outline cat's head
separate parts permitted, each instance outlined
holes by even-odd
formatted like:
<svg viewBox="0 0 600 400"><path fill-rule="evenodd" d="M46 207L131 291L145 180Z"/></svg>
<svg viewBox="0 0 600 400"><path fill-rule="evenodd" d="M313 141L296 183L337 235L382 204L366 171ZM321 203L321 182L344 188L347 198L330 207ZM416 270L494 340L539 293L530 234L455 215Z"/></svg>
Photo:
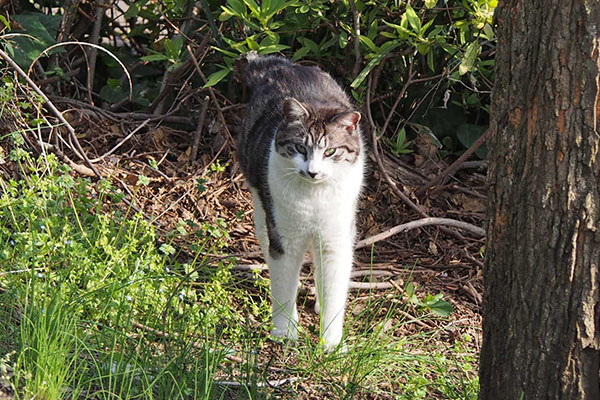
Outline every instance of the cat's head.
<svg viewBox="0 0 600 400"><path fill-rule="evenodd" d="M360 155L360 130L359 123L361 115L356 111L331 108L314 109L306 104L300 102L293 98L286 98L283 103L283 121L278 130L275 137L275 148L278 154L289 162L291 168L295 168L296 172L306 180L312 182L324 182L345 168L356 163Z"/></svg>

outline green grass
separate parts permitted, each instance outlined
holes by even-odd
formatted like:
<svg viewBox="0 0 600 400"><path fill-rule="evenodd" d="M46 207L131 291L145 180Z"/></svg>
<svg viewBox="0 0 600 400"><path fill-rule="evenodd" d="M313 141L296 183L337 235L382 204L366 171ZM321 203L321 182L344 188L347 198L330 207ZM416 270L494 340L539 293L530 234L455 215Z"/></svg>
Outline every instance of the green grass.
<svg viewBox="0 0 600 400"><path fill-rule="evenodd" d="M315 335L319 326L307 322L306 311L300 318L306 326L297 345L279 345L268 342L268 295L264 281L241 285L229 269L233 260L210 262L203 254L217 252L229 239L224 224L183 224L169 235L158 236L153 226L121 203L122 194L105 181L93 184L85 179L75 178L53 157L35 160L21 151L13 157L20 172L21 180L0 179L0 321L0 371L4 371L17 399L227 399L316 398L467 399L477 396L476 355L469 349L467 336L451 342L436 340L443 330L424 332L409 329L414 323L399 312L407 309L428 321L440 318L396 293L370 296L368 300L354 300L348 307L346 353L323 354ZM180 251L178 243L186 243L186 252ZM287 377L288 383L274 382Z"/></svg>

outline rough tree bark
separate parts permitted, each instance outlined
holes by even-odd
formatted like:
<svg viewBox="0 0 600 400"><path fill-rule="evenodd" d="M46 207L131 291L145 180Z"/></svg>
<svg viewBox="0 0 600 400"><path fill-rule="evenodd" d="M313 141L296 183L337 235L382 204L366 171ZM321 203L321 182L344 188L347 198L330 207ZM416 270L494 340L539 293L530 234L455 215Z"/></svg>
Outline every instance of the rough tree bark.
<svg viewBox="0 0 600 400"><path fill-rule="evenodd" d="M502 0L496 12L499 29L496 62L496 81L492 99L492 127L495 131L490 144L490 154L487 257L484 270L485 291L484 302L483 343L480 366L480 399L600 399L600 295L599 291L600 241L600 135L600 0Z"/></svg>

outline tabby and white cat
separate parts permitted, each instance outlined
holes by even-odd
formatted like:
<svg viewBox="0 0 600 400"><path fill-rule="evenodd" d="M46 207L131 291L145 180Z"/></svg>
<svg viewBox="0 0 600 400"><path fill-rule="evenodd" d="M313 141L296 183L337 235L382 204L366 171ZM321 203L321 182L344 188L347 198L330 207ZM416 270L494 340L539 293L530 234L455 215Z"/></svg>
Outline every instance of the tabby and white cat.
<svg viewBox="0 0 600 400"><path fill-rule="evenodd" d="M334 350L342 340L344 315L353 257L357 201L362 187L365 155L359 124L360 114L354 110L346 94L330 76L317 67L310 67L293 64L284 58L273 56L260 57L252 52L236 61L236 73L252 92L238 145L238 159L253 196L256 233L266 258L270 274L273 324L272 336L296 339L298 319L296 299L299 282L299 274L305 253L309 250L314 260L317 298L315 311L321 315L322 339L326 351Z"/></svg>

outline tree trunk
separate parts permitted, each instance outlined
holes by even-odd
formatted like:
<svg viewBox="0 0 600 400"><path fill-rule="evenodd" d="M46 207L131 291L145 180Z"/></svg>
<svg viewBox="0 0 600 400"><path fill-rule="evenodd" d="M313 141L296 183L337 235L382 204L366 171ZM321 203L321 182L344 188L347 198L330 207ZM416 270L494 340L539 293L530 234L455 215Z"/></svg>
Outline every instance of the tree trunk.
<svg viewBox="0 0 600 400"><path fill-rule="evenodd" d="M503 0L495 13L499 26L495 87L492 97L492 128L494 132L491 142L486 260L484 271L485 288L482 350L480 368L480 399L600 399L600 139L599 127L600 107L600 0Z"/></svg>

